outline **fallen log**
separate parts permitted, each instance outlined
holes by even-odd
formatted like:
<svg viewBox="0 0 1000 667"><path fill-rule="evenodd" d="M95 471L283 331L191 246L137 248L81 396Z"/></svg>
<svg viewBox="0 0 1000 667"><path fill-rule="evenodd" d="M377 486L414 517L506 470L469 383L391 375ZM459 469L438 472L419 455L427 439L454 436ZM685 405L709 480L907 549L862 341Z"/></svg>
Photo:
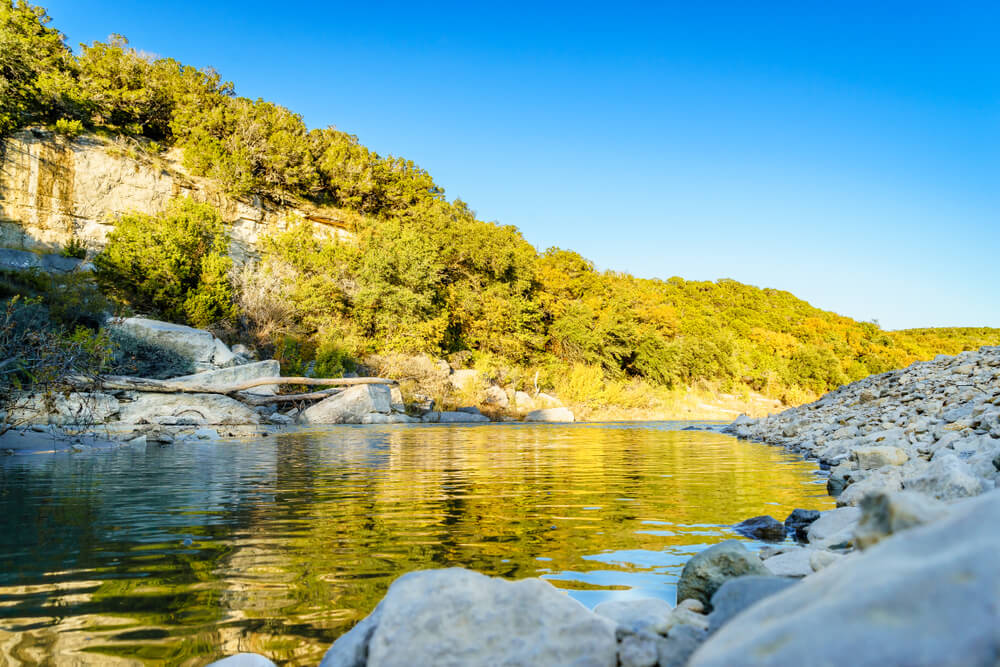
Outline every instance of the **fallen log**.
<svg viewBox="0 0 1000 667"><path fill-rule="evenodd" d="M277 395L269 396L249 394L241 394L235 398L248 405L255 406L260 406L284 402L291 402L322 399L342 392L344 390L337 388L307 393Z"/></svg>
<svg viewBox="0 0 1000 667"><path fill-rule="evenodd" d="M69 385L91 389L120 390L161 393L210 393L228 395L238 393L262 385L304 385L340 387L369 384L381 384L396 385L396 381L391 379L370 377L356 378L265 377L230 385L203 385L125 376L101 376L94 378L72 376L65 379Z"/></svg>

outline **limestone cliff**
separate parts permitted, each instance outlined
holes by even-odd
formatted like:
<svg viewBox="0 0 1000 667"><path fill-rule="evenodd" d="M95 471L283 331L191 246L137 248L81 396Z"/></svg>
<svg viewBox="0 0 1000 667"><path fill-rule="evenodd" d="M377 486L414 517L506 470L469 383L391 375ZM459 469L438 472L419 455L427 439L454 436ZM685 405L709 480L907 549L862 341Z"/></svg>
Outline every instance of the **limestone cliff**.
<svg viewBox="0 0 1000 667"><path fill-rule="evenodd" d="M339 210L305 206L283 206L259 197L241 199L230 197L219 191L210 180L189 176L180 164L178 150L158 155L145 152L136 143L87 135L71 140L43 130L29 129L8 136L0 146L0 248L27 251L35 254L56 253L74 237L92 252L102 248L117 216L133 210L152 215L161 212L173 197L185 196L214 205L231 228L232 240L231 253L238 262L252 255L264 233L287 226L289 220L300 218L310 221L317 233L347 238L353 235Z"/></svg>

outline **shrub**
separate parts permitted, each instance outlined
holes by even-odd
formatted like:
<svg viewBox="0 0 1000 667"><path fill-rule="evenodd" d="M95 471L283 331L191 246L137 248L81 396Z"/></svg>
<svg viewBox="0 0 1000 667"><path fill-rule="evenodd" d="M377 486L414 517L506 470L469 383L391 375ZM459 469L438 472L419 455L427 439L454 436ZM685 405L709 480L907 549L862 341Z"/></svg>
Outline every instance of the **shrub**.
<svg viewBox="0 0 1000 667"><path fill-rule="evenodd" d="M71 333L52 322L46 309L38 298L28 299L16 294L0 310L0 434L19 425L22 420L31 416L24 408L37 406L37 402L24 403L22 391L42 396L48 403L63 387L67 376L92 376L102 371L106 365L110 346L106 336L81 327Z"/></svg>
<svg viewBox="0 0 1000 667"><path fill-rule="evenodd" d="M64 257L79 259L85 259L87 254L87 249L85 244L77 238L73 236L60 252L60 255Z"/></svg>
<svg viewBox="0 0 1000 667"><path fill-rule="evenodd" d="M84 127L81 121L74 119L59 118L55 123L54 128L56 132L71 139L75 138L84 132Z"/></svg>
<svg viewBox="0 0 1000 667"><path fill-rule="evenodd" d="M352 354L337 340L329 338L320 344L316 351L315 365L313 371L314 376L327 378L332 377L341 377L346 372L352 372L356 369L357 364Z"/></svg>
<svg viewBox="0 0 1000 667"><path fill-rule="evenodd" d="M218 213L211 206L188 199L174 200L163 214L156 216L135 213L122 216L109 236L107 247L94 259L97 278L109 295L139 312L204 327L229 319L235 315L233 289L228 276L233 263L227 254L228 239Z"/></svg>

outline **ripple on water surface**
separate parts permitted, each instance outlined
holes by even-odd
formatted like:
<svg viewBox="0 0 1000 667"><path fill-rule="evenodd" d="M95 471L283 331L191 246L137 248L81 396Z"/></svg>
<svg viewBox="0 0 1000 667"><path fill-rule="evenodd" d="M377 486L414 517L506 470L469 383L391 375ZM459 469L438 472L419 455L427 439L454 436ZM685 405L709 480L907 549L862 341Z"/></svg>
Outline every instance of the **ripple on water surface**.
<svg viewBox="0 0 1000 667"><path fill-rule="evenodd" d="M395 577L417 568L461 566L504 577L542 576L588 606L610 598L661 597L673 602L677 577L690 554L734 535L728 526L752 515L770 514L782 520L794 507L823 509L833 506L814 467L774 448L704 431L682 431L683 423L622 424L344 427L294 432L250 442L192 443L98 454L8 457L0 465L0 664L201 664L238 651L257 651L285 664L315 664L327 646L373 608Z"/></svg>

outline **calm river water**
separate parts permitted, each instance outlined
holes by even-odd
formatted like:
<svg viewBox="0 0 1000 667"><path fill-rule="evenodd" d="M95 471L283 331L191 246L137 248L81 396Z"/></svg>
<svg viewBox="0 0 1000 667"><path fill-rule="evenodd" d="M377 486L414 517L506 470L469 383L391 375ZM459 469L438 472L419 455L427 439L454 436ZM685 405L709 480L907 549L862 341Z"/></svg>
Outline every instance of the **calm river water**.
<svg viewBox="0 0 1000 667"><path fill-rule="evenodd" d="M825 509L832 506L814 466L774 448L709 432L682 430L688 423L342 427L288 433L252 441L196 442L90 454L13 456L0 459L0 665L200 665L239 651L256 651L289 666L316 664L330 643L373 609L395 577L412 569L460 566L503 577L543 576L588 606L615 597L661 597L674 602L676 578L690 554L734 535L728 525L761 513L782 519L795 507Z"/></svg>

